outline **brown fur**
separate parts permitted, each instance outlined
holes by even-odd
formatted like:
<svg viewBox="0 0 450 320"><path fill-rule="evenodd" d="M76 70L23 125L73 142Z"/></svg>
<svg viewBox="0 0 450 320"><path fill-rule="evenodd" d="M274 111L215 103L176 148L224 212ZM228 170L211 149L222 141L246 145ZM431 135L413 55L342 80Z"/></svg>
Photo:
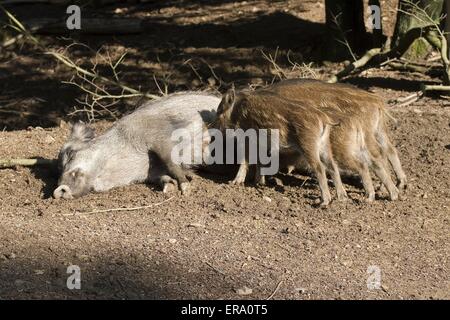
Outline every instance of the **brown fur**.
<svg viewBox="0 0 450 320"><path fill-rule="evenodd" d="M390 141L386 125L386 116L389 116L382 100L377 96L348 85L338 84L330 84L315 80L299 80L284 80L265 89L291 100L313 106L328 114L332 118L339 117L340 125L332 128L330 136L333 154L342 168L356 172L361 176L363 184L370 200L374 200L374 190L369 168L375 172L389 192L391 199L398 199L398 190L392 182L387 166L390 162L398 179L398 187L402 189L406 187L406 176L402 168L396 149Z"/></svg>
<svg viewBox="0 0 450 320"><path fill-rule="evenodd" d="M279 129L279 135L280 157L292 156L296 159L303 158L317 177L322 195L322 205L328 205L331 199L326 176L327 167L332 173L339 198L345 198L346 194L341 182L338 168L333 158L329 141L330 127L335 123L327 114L304 103L292 103L273 93L263 90L251 92L243 92L236 94L232 91L225 94L218 109L218 127L222 129L228 128L255 129ZM248 170L248 156L241 165L238 173L233 181L235 183L244 183ZM258 165L256 179L260 177Z"/></svg>

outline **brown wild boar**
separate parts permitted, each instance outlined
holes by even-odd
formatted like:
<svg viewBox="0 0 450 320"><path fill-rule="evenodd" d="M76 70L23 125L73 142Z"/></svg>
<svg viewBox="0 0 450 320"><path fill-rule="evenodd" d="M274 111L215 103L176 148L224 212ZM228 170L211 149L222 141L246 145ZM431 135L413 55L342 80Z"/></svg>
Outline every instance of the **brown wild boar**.
<svg viewBox="0 0 450 320"><path fill-rule="evenodd" d="M342 84L331 84L317 80L305 79L293 79L282 81L265 88L288 99L298 101L311 105L325 112L338 113L346 115L347 122L342 123L336 130L341 132L350 126L357 126L362 129L366 146L370 153L371 159L369 163L387 188L393 199L396 193L395 189L386 185L391 183L382 177L386 175L384 171L389 172L386 166L390 163L397 178L397 185L399 189L405 189L407 185L407 179L402 167L396 147L390 142L386 121L389 116L384 103L380 97L350 85ZM363 178L363 183L369 195L369 199L373 199L374 195L372 182L367 169L352 165L350 161L344 161L351 166L352 171L357 171ZM336 154L350 145L343 137L339 138L339 134L336 132L332 134L332 143L341 146L334 149ZM382 166L380 160L380 156L386 165Z"/></svg>
<svg viewBox="0 0 450 320"><path fill-rule="evenodd" d="M250 92L242 92L235 94L234 90L230 90L224 95L217 111L216 127L222 130L229 129L277 129L279 133L279 144L277 150L281 158L288 155L296 159L303 158L317 177L321 193L322 206L328 205L331 200L326 174L326 169L330 170L337 190L338 199L346 199L346 193L341 181L337 164L334 160L329 141L330 128L335 124L325 113L310 106L299 103L292 103L271 92L262 90ZM246 158L241 164L233 183L240 184L244 182L248 171L248 152ZM260 168L256 164L256 180L260 177Z"/></svg>

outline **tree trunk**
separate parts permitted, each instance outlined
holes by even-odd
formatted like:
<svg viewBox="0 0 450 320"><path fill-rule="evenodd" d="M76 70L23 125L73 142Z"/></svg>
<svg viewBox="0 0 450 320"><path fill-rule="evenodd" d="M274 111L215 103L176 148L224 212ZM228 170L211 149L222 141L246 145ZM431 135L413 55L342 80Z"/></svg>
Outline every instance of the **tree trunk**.
<svg viewBox="0 0 450 320"><path fill-rule="evenodd" d="M350 46L351 50L358 53L364 51L365 51L366 37L366 33L364 21L364 8L362 0L325 0L326 20L326 24L329 31L329 38L327 42L328 48L328 52L331 57L342 58L347 58L351 56L350 49L347 47L346 42Z"/></svg>
<svg viewBox="0 0 450 320"><path fill-rule="evenodd" d="M397 47L405 38L410 37L414 34L420 34L421 36L423 30L433 25L421 10L424 10L429 17L431 17L434 23L440 24L439 20L443 11L443 6L444 0L400 0L393 40L393 45ZM423 37L417 37L410 46L405 55L412 59L417 58L423 58L431 49L431 47ZM412 1L418 8L411 4ZM425 36L426 30L423 34Z"/></svg>

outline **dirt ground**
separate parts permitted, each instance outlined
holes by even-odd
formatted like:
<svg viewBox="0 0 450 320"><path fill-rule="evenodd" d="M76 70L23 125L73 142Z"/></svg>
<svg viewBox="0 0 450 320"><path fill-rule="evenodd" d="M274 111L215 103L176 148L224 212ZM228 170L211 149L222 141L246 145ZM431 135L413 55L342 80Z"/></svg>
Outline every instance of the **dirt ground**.
<svg viewBox="0 0 450 320"><path fill-rule="evenodd" d="M320 195L314 178L298 174L279 176L285 186L239 187L228 185L226 177L203 174L192 181L192 194L185 197L176 192L166 195L152 185L132 185L70 201L53 199L51 195L57 180L55 169L46 167L2 169L0 175L0 299L26 298L101 299L264 299L274 294L272 299L450 299L450 111L447 100L436 97L426 97L410 106L391 109L398 125L391 124L392 135L409 180L409 186L402 200L391 202L379 192L374 203L366 204L360 182L351 178L344 180L351 200L345 203L333 202L328 209L317 209L313 203ZM147 17L162 30L163 34L117 38L84 37L80 39L94 47L102 42L119 52L125 48L131 51L122 71L125 82L156 92L152 76L170 74L169 91L207 88L210 69L199 63L197 75L182 63L196 56L206 59L223 81L243 85L271 81L275 73L261 56L260 47L273 53L277 46L284 55L290 48L296 61L310 63L320 78L325 78L340 65L333 63L321 63L306 58L312 50L303 45L318 43L307 39L318 38L311 30L323 31L323 5L321 1L243 1L199 1L185 1L188 5L182 11L175 1L165 5L149 4L136 10L112 8L111 12ZM70 71L24 44L0 53L0 122L4 130L0 132L0 158L40 157L54 159L69 132L68 115L82 93L60 81L70 79ZM379 94L388 101L414 93L422 82L439 83L438 79L379 68L354 77L348 81ZM66 286L69 265L78 265L81 271L81 290L69 290ZM367 288L368 270L373 265L381 270L381 288L373 290ZM280 19L286 23L287 29L276 29L282 36L262 32L257 36L242 31L251 27L257 30L274 23L281 28ZM142 206L152 206L142 210L85 214L95 210ZM56 48L63 46L66 39L43 38ZM110 126L112 121L100 120L93 125L101 131ZM292 24L298 27L310 26L308 38L299 30L291 30ZM81 50L72 52L77 58L92 57ZM122 108L128 108L135 102L124 102ZM30 12L29 7L23 6L17 11ZM251 288L246 296L238 289ZM163 22L169 19L174 23L170 27ZM281 59L280 64L288 69L288 64ZM292 43L296 35L301 41Z"/></svg>

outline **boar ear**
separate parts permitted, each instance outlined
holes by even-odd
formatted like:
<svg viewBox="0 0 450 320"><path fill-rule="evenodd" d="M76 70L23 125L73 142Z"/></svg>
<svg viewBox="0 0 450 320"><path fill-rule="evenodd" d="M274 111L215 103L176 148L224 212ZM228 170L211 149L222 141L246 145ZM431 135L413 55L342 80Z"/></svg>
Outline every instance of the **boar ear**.
<svg viewBox="0 0 450 320"><path fill-rule="evenodd" d="M92 140L95 136L95 132L93 128L90 127L81 121L76 123L72 126L71 134L69 139L78 141L85 142Z"/></svg>
<svg viewBox="0 0 450 320"><path fill-rule="evenodd" d="M233 107L235 102L236 97L236 93L234 87L230 89L224 94L222 101L223 101L223 107L224 111L225 111Z"/></svg>

